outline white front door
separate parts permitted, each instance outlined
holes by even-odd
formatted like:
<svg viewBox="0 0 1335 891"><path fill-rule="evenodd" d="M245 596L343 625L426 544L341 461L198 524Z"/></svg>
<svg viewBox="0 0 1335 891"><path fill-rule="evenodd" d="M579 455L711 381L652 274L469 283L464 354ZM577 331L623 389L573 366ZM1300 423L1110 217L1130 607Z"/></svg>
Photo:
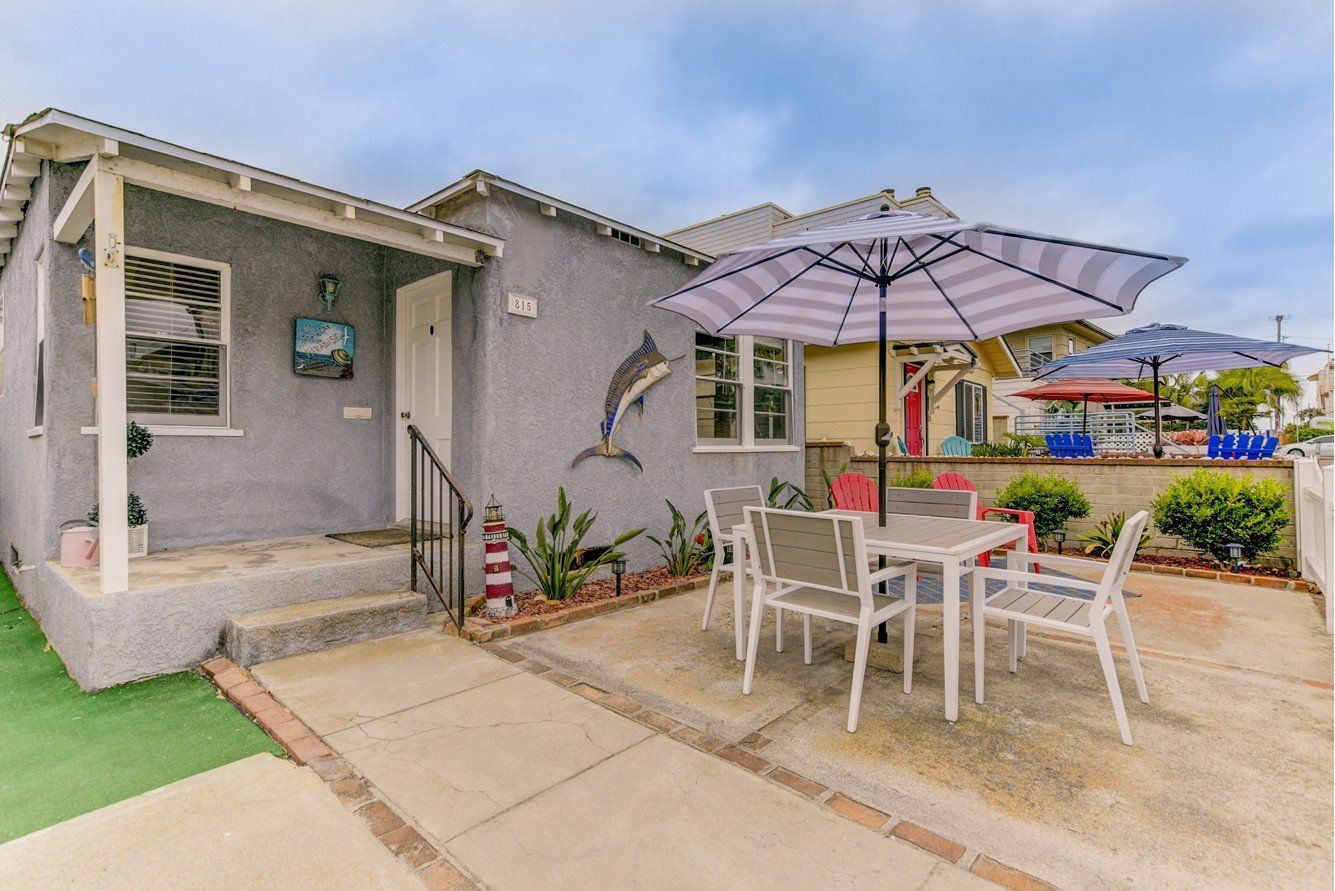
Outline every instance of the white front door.
<svg viewBox="0 0 1335 891"><path fill-rule="evenodd" d="M398 289L396 303L396 515L401 520L408 520L410 509L409 492L411 473L408 426L415 425L446 466L451 463L452 420L451 273L446 272Z"/></svg>

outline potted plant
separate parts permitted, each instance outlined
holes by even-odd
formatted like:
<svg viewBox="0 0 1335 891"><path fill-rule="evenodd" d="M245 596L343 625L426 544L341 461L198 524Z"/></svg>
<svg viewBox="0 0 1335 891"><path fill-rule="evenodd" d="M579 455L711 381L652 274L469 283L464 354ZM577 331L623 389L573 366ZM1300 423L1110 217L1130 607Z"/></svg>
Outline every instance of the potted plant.
<svg viewBox="0 0 1335 891"><path fill-rule="evenodd" d="M147 511L138 495L129 491L127 503L128 543L129 558L140 557L148 554L148 524ZM127 458L132 459L143 456L153 445L153 435L135 421L129 421L126 428L127 450ZM95 526L98 524L99 505L95 502L88 516L88 521Z"/></svg>

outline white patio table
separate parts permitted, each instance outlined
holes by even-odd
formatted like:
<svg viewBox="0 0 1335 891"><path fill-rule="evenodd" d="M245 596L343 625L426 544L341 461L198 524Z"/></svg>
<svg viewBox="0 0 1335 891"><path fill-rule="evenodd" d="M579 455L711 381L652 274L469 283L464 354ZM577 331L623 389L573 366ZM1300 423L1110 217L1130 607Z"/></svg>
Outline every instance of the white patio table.
<svg viewBox="0 0 1335 891"><path fill-rule="evenodd" d="M863 520L868 553L875 555L941 565L943 578L943 622L945 694L945 717L953 723L958 714L961 579L972 569L972 562L978 554L1012 543L1020 550L1028 551L1027 528L1024 524L908 515L888 515L885 526L879 526L877 514L873 512L834 510L828 513L856 516Z"/></svg>
<svg viewBox="0 0 1335 891"><path fill-rule="evenodd" d="M868 552L874 555L937 564L942 568L945 699L945 717L953 723L958 717L961 578L970 571L973 559L980 553L1013 543L1018 550L1028 551L1027 528L1024 524L908 515L888 515L885 526L879 526L876 512L832 510L827 513L858 517L863 521ZM735 578L734 597L739 614L745 607L741 605L742 579ZM738 653L743 652L743 624L739 621L736 625ZM744 526L736 526L738 542L745 542Z"/></svg>

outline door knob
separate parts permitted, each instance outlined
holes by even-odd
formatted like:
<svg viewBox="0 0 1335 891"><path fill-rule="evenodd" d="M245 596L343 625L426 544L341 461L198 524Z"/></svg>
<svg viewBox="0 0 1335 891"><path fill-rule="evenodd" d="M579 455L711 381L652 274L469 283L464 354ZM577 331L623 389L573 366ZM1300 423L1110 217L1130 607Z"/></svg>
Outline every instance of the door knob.
<svg viewBox="0 0 1335 891"><path fill-rule="evenodd" d="M401 419L407 420L411 418L411 413L407 411L400 412Z"/></svg>

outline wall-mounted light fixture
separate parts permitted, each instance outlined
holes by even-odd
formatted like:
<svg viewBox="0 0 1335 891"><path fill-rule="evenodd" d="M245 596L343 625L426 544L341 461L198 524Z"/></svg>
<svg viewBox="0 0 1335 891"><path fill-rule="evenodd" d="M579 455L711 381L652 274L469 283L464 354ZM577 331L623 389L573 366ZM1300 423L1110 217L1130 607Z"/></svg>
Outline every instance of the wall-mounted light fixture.
<svg viewBox="0 0 1335 891"><path fill-rule="evenodd" d="M326 274L320 276L318 280L318 299L326 311L332 310L338 296L341 285L340 279L335 276Z"/></svg>

